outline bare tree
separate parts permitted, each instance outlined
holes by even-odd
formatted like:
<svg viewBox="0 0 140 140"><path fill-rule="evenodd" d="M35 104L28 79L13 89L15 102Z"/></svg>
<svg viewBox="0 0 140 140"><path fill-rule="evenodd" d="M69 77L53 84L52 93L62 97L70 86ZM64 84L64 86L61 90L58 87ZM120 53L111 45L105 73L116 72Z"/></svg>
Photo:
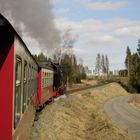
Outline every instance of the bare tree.
<svg viewBox="0 0 140 140"><path fill-rule="evenodd" d="M60 47L54 49L54 56L55 60L59 62L60 64L61 62L61 61L66 53L68 55L73 59L72 55L73 57L73 48L75 43L77 39L77 36L76 35L72 35L72 29L69 28L67 29L63 32L61 36L61 40Z"/></svg>

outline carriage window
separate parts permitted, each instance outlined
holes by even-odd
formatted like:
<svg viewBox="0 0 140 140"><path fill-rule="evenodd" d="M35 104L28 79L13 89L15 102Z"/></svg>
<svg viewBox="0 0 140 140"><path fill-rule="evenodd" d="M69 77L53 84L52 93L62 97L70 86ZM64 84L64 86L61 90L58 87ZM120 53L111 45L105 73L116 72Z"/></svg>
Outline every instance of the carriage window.
<svg viewBox="0 0 140 140"><path fill-rule="evenodd" d="M14 104L15 102L14 107L14 128L16 128L20 119L21 115L21 83L22 69L22 63L21 59L17 58L16 59L15 76L16 76L15 79L15 94L14 101L15 99Z"/></svg>
<svg viewBox="0 0 140 140"><path fill-rule="evenodd" d="M51 71L50 73L49 84L50 86L51 84Z"/></svg>
<svg viewBox="0 0 140 140"><path fill-rule="evenodd" d="M49 73L47 71L47 83L49 86Z"/></svg>
<svg viewBox="0 0 140 140"><path fill-rule="evenodd" d="M26 108L26 99L28 94L27 93L27 63L25 60L24 65L24 75L23 88L23 99L22 108L22 112L23 114Z"/></svg>
<svg viewBox="0 0 140 140"><path fill-rule="evenodd" d="M33 79L34 72L33 65L32 67L32 73L31 77L32 75L31 79Z"/></svg>
<svg viewBox="0 0 140 140"><path fill-rule="evenodd" d="M29 81L31 78L31 65L29 65Z"/></svg>
<svg viewBox="0 0 140 140"><path fill-rule="evenodd" d="M31 86L31 65L29 63L28 74L28 102L27 102L29 105L30 98Z"/></svg>
<svg viewBox="0 0 140 140"><path fill-rule="evenodd" d="M27 62L25 60L24 65L24 80L28 80L26 79L27 77Z"/></svg>
<svg viewBox="0 0 140 140"><path fill-rule="evenodd" d="M50 73L48 73L48 85L50 85Z"/></svg>
<svg viewBox="0 0 140 140"><path fill-rule="evenodd" d="M46 86L46 72L44 70L42 73L42 88L45 88Z"/></svg>
<svg viewBox="0 0 140 140"><path fill-rule="evenodd" d="M52 83L52 73L50 73L50 86Z"/></svg>

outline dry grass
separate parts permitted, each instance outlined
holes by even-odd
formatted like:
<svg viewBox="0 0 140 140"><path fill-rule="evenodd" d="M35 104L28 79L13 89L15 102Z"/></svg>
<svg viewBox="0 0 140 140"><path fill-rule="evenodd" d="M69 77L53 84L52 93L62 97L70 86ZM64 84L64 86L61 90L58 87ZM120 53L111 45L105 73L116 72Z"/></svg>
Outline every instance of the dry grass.
<svg viewBox="0 0 140 140"><path fill-rule="evenodd" d="M128 77L124 77L116 76L110 76L109 79L115 81L119 81L123 83L124 85L128 85L128 81L129 81Z"/></svg>
<svg viewBox="0 0 140 140"><path fill-rule="evenodd" d="M92 85L97 85L98 83L98 81L96 80L81 80L81 83L75 84L73 84L69 85L69 89L72 90L70 89L75 89L87 86Z"/></svg>
<svg viewBox="0 0 140 140"><path fill-rule="evenodd" d="M43 111L38 122L36 122L32 132L31 139L32 140L133 140L125 132L117 127L106 115L103 110L103 106L104 104L107 100L116 96L127 95L127 92L123 89L117 84L116 83L112 83L103 87L94 89L95 90L88 90L84 93L72 95L65 99L62 99L46 107Z"/></svg>
<svg viewBox="0 0 140 140"><path fill-rule="evenodd" d="M81 80L81 82L87 85L97 85L98 83L98 81L96 80Z"/></svg>
<svg viewBox="0 0 140 140"><path fill-rule="evenodd" d="M130 105L137 110L140 111L140 95L136 94L132 95L129 101Z"/></svg>

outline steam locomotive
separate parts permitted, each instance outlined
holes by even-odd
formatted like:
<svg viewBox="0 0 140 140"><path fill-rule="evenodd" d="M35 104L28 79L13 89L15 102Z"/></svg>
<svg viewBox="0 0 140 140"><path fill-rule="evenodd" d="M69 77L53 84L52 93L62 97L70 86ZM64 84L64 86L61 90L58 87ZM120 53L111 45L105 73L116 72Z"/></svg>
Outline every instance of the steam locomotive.
<svg viewBox="0 0 140 140"><path fill-rule="evenodd" d="M36 61L21 38L9 22L4 16L0 14L0 114L1 112L0 119L0 139L7 140L27 140L29 136L34 118L36 109L44 105L48 101L52 101L54 97L57 97L65 91L65 85L63 81L63 73L62 69L59 64L54 63L38 62Z"/></svg>

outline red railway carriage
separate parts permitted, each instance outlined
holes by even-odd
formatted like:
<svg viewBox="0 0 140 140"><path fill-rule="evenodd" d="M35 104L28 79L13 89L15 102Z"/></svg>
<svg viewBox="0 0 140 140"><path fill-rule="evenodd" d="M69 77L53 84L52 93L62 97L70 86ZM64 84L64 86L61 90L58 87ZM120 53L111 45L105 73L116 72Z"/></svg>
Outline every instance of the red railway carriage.
<svg viewBox="0 0 140 140"><path fill-rule="evenodd" d="M52 95L53 91L53 70L48 66L46 62L38 62L39 66L38 75L38 93L37 97L38 95L37 100L38 106L42 106L44 105L46 101L52 101L53 97L53 93Z"/></svg>
<svg viewBox="0 0 140 140"><path fill-rule="evenodd" d="M0 139L7 140L26 140L30 133L30 129L34 118L35 109L34 104L35 106L35 96L37 96L37 92L38 72L38 65L34 59L24 43L20 37L8 21L1 15L0 16L0 114L1 112L0 119Z"/></svg>
<svg viewBox="0 0 140 140"><path fill-rule="evenodd" d="M0 140L27 140L29 137L32 123L34 119L36 108L44 105L46 101L51 100L64 92L65 88L65 83L64 85L63 78L61 68L59 64L52 63L49 65L45 63L37 63L33 57L20 37L9 22L0 14L0 114L1 112L0 119Z"/></svg>

